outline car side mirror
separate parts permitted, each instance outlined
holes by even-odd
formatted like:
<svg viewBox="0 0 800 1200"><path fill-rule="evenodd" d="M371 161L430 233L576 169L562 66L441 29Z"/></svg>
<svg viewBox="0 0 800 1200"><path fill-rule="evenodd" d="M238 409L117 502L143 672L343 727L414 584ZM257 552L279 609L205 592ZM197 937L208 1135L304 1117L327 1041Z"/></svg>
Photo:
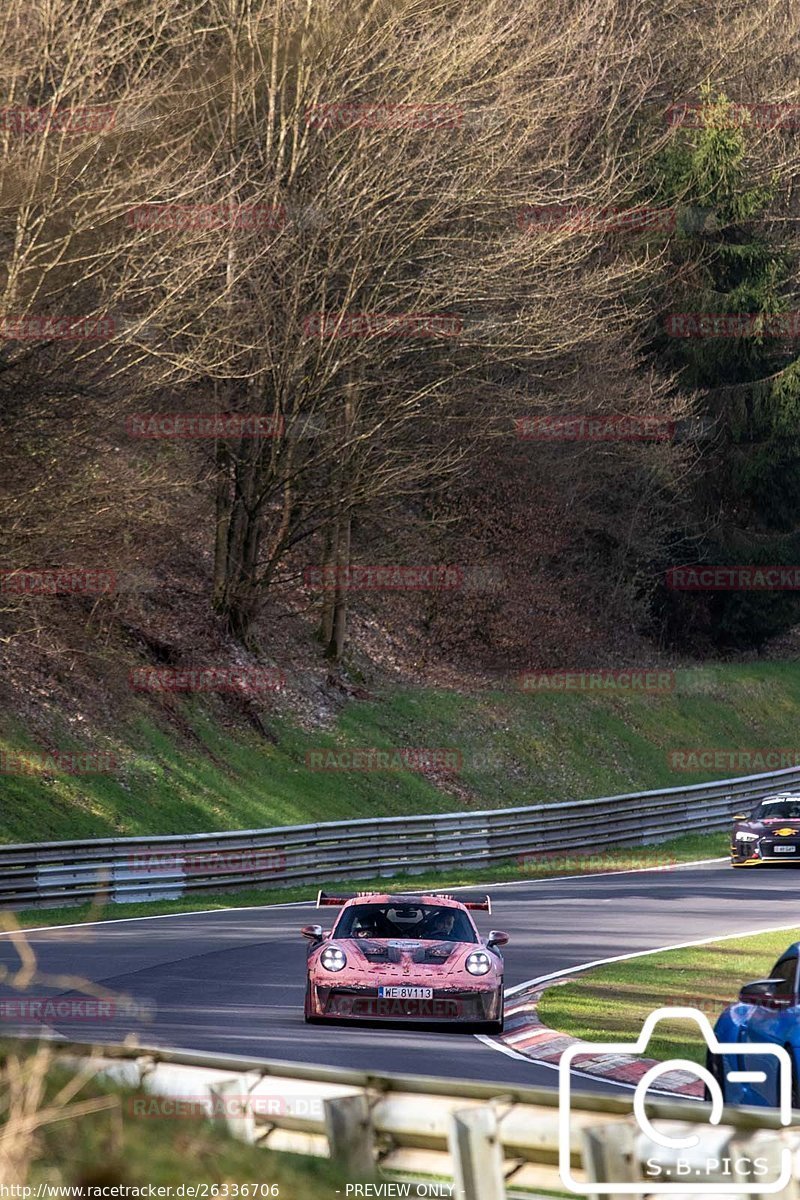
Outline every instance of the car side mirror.
<svg viewBox="0 0 800 1200"><path fill-rule="evenodd" d="M498 946L505 946L509 941L509 935L505 932L497 930L491 930L487 942L487 947Z"/></svg>
<svg viewBox="0 0 800 1200"><path fill-rule="evenodd" d="M732 819L734 821L744 821L748 819L748 814L739 813L734 815Z"/></svg>
<svg viewBox="0 0 800 1200"><path fill-rule="evenodd" d="M323 936L323 931L321 926L317 924L302 926L300 933L304 937L316 941L322 940Z"/></svg>
<svg viewBox="0 0 800 1200"><path fill-rule="evenodd" d="M778 988L786 983L781 979L765 979L751 982L742 987L739 994L740 1002L752 1005L774 1008L780 1008L789 1007L793 1002L793 996L780 996L776 994Z"/></svg>

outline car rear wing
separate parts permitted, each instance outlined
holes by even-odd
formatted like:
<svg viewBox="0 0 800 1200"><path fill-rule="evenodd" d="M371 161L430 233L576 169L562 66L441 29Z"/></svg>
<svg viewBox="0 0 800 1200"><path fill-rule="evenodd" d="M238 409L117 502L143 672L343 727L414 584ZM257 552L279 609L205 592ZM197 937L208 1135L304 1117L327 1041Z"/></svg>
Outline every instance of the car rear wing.
<svg viewBox="0 0 800 1200"><path fill-rule="evenodd" d="M453 899L464 906L467 909L485 911L491 915L491 900L489 895L465 897L449 895L443 898Z"/></svg>
<svg viewBox="0 0 800 1200"><path fill-rule="evenodd" d="M362 892L342 893L335 895L328 894L320 890L317 897L316 907L329 906L334 906L341 907L349 901L355 899L372 895L376 893L366 891Z"/></svg>
<svg viewBox="0 0 800 1200"><path fill-rule="evenodd" d="M442 899L455 900L467 909L484 911L491 914L491 898L487 895L476 895L463 897L433 892L418 893L392 893L392 898L415 900L421 900L424 896L434 900L437 896ZM363 891L350 893L328 894L320 890L317 897L316 907L331 906L341 907L351 900L376 895L375 892Z"/></svg>

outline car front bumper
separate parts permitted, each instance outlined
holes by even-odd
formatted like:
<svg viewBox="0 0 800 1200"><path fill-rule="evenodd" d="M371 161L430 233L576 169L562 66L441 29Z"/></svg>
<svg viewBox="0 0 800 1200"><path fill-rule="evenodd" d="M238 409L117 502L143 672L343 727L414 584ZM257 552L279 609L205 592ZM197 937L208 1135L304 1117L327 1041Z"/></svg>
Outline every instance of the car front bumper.
<svg viewBox="0 0 800 1200"><path fill-rule="evenodd" d="M774 843L769 842L765 845L759 845L757 854L753 852L753 846L749 845L746 850L742 850L734 843L731 847L731 862L734 867L744 867L766 865L800 863L800 840L782 842L783 849L775 850Z"/></svg>
<svg viewBox="0 0 800 1200"><path fill-rule="evenodd" d="M432 998L416 999L404 999L379 996L377 987L335 986L318 986L311 980L310 985L312 1015L334 1020L383 1021L412 1021L450 1024L500 1021L503 1011L502 986L495 981L490 987L478 989L435 989Z"/></svg>

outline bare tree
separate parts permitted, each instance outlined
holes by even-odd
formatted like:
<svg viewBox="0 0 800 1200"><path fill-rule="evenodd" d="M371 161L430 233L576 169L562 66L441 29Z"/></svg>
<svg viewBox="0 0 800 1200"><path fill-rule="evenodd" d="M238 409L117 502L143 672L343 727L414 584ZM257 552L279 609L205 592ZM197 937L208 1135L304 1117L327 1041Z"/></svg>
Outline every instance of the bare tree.
<svg viewBox="0 0 800 1200"><path fill-rule="evenodd" d="M11 435L5 454L14 462L32 438L48 448L15 479L17 494L4 502L8 557L16 562L35 541L45 557L65 544L97 558L108 545L137 545L124 531L130 520L166 532L174 506L210 528L212 603L236 637L253 643L263 600L283 563L302 554L331 568L336 587L323 593L319 629L331 655L341 656L346 634L348 566L359 556L354 516L394 512L470 470L491 432L504 437L515 414L641 411L674 416L689 401L641 372L638 351L662 273L664 241L609 234L600 222L530 222L523 213L567 207L594 214L647 202L652 160L670 135L663 111L711 73L744 90L765 84L784 102L796 96L784 49L798 38L783 0L754 15L734 0L697 12L689 0L674 0L656 11L644 0L548 0L444 2L323 0L97 0L82 6L59 0L31 15L20 0L8 0L0 25L5 111L35 108L51 118L3 117L0 229L7 250L0 277L7 316L110 317L114 334L97 343L42 336L7 339L0 355L0 393ZM127 413L162 407L264 418L268 433L227 433L207 455L176 447L172 459L150 455L116 435ZM767 131L761 169L796 172L796 146ZM95 112L95 126L77 131L63 113ZM602 488L606 469L587 459L581 467ZM425 328L397 316L446 318Z"/></svg>

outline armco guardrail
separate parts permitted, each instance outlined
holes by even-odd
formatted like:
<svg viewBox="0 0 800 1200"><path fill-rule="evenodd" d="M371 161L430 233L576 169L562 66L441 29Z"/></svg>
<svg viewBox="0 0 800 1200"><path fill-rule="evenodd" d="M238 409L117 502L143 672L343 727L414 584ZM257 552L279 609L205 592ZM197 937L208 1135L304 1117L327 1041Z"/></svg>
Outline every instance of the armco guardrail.
<svg viewBox="0 0 800 1200"><path fill-rule="evenodd" d="M101 839L0 846L0 906L23 907L77 903L100 894L116 902L177 898L189 892L240 887L409 874L468 864L472 869L521 855L564 854L663 840L689 830L723 828L735 812L769 793L800 785L800 767L777 772L679 788L587 800L486 811L412 817L366 819L213 834Z"/></svg>
<svg viewBox="0 0 800 1200"><path fill-rule="evenodd" d="M90 1054L95 1068L148 1093L128 1100L132 1116L171 1120L204 1112L227 1125L233 1135L271 1149L332 1157L353 1182L397 1176L427 1183L394 1194L452 1196L461 1200L505 1200L540 1188L564 1192L559 1164L580 1184L619 1184L644 1196L653 1188L652 1160L656 1160L681 1182L681 1200L688 1200L693 1184L677 1163L691 1160L690 1178L700 1189L711 1183L730 1198L773 1181L782 1151L792 1152L791 1176L780 1193L781 1200L797 1200L800 1195L800 1124L780 1129L778 1112L765 1109L723 1109L719 1125L708 1125L712 1106L694 1101L648 1101L646 1113L657 1135L673 1138L696 1134L700 1142L691 1149L664 1149L645 1136L632 1118L632 1099L578 1094L570 1098L568 1145L560 1162L558 1094L542 1089L411 1076L384 1075L353 1070L155 1048L59 1046L58 1057L74 1062ZM393 1194L378 1186L353 1195ZM768 1163L754 1175L742 1164Z"/></svg>

